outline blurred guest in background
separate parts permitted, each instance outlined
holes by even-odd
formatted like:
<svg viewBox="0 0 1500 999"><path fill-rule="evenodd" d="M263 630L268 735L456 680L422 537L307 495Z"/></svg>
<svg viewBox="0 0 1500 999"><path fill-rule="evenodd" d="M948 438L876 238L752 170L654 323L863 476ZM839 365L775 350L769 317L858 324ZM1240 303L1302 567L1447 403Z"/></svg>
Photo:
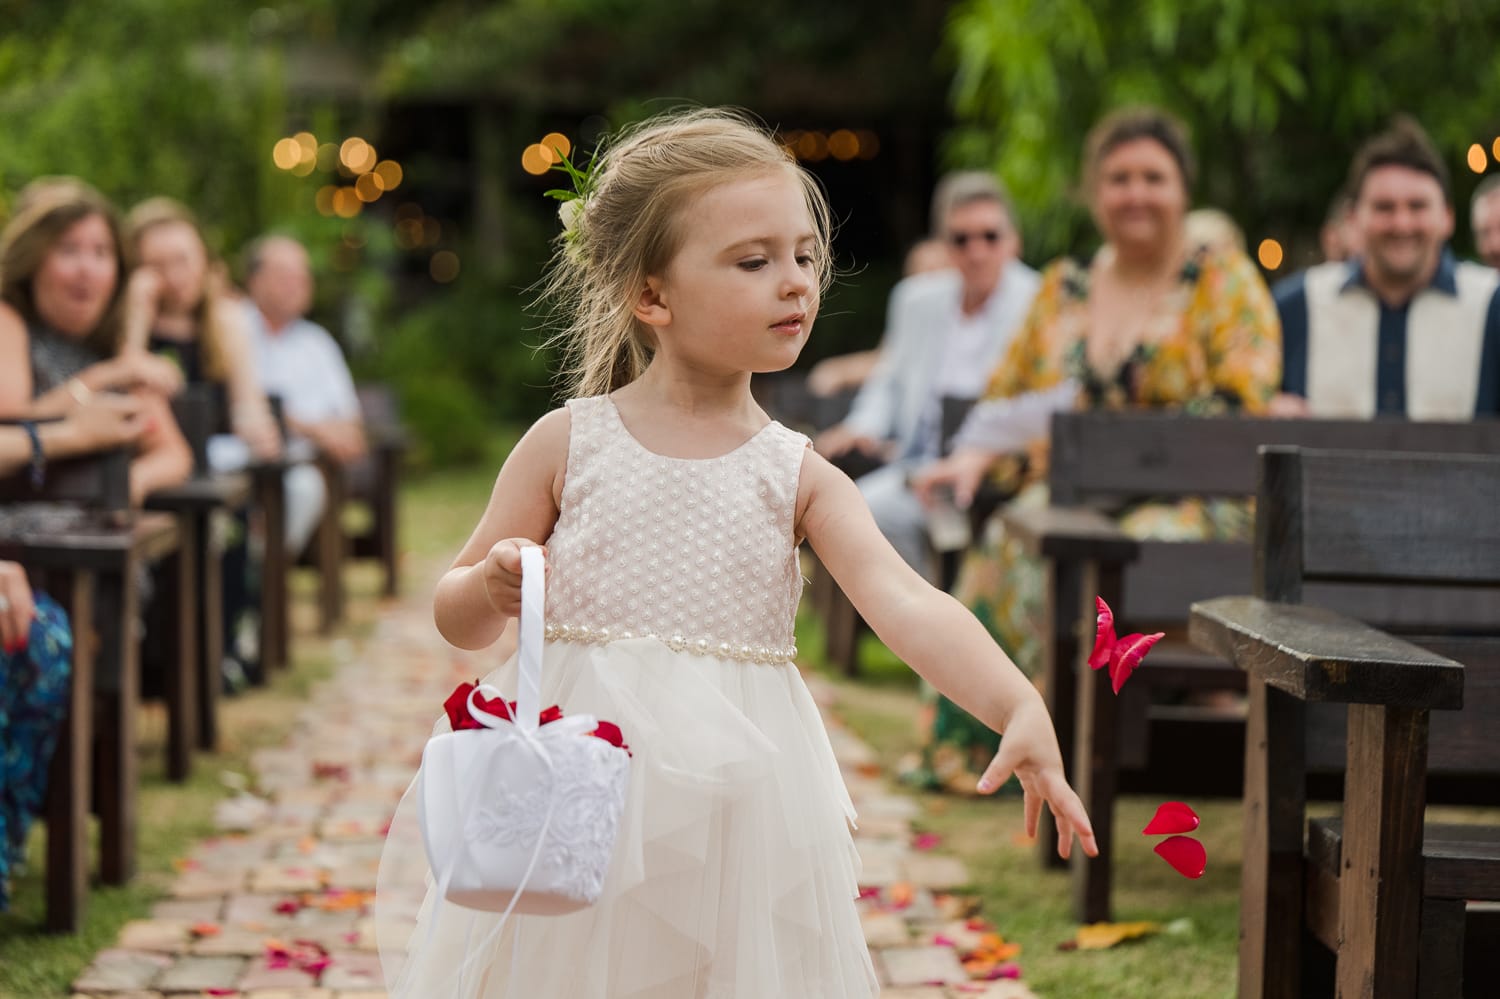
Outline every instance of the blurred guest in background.
<svg viewBox="0 0 1500 999"><path fill-rule="evenodd" d="M1058 259L1043 272L1042 286L1023 327L990 377L986 394L960 429L954 454L919 471L913 482L924 500L944 486L966 507L986 475L998 478L1003 491L1021 490L1010 503L1023 507L1046 506L1045 465L1050 414L1060 409L1173 409L1195 414L1264 410L1280 382L1280 338L1273 302L1255 264L1237 249L1192 244L1184 228L1194 177L1193 157L1184 129L1174 118L1153 109L1133 109L1108 115L1088 135L1083 166L1083 187L1104 245L1088 260ZM983 544L966 557L955 590L1023 670L1035 677L1041 664L1045 590L1043 567L1006 536L998 514L990 519ZM995 751L995 738L952 703L939 698L929 749L908 769L911 779L937 786L970 787ZM1224 538L1246 536L1251 520L1242 503L1193 500L1170 504L1144 503L1116 512L1122 529L1133 536L1159 539Z"/></svg>
<svg viewBox="0 0 1500 999"><path fill-rule="evenodd" d="M814 395L833 396L848 390L856 389L866 381L878 363L880 352L878 348L826 358L813 366L808 372L808 388ZM904 259L903 279L923 274L946 270L952 267L952 254L948 243L940 236L925 237L911 246Z"/></svg>
<svg viewBox="0 0 1500 999"><path fill-rule="evenodd" d="M85 183L67 177L36 182L21 193L16 212L0 236L0 417L57 416L88 402L96 392L127 391L138 395L143 409L143 429L130 470L131 497L139 504L149 492L183 482L191 472L192 456L171 415L167 397L181 388L181 375L171 364L142 354L119 354L126 268L118 218L111 204Z"/></svg>
<svg viewBox="0 0 1500 999"><path fill-rule="evenodd" d="M125 340L126 350L144 349L175 364L189 384L210 384L223 387L230 425L239 444L218 440L211 442L210 457L217 469L241 468L249 455L266 458L279 452L280 440L272 413L258 379L242 308L223 297L211 266L211 258L198 223L186 206L163 196L138 204L126 217L126 243L137 266L128 283Z"/></svg>
<svg viewBox="0 0 1500 999"><path fill-rule="evenodd" d="M1355 155L1348 185L1354 199L1352 225L1363 254L1348 261L1323 263L1277 283L1276 294L1285 343L1283 390L1274 410L1281 414L1356 419L1389 416L1431 420L1463 420L1500 413L1500 274L1491 268L1457 260L1447 246L1455 225L1448 169L1421 127L1410 118L1400 118L1386 131L1368 141Z"/></svg>
<svg viewBox="0 0 1500 999"><path fill-rule="evenodd" d="M246 250L246 301L243 306L264 391L280 399L289 433L311 440L322 451L345 467L365 455L366 445L358 398L352 376L337 343L328 331L305 317L313 301L313 277L306 248L289 237L272 235L257 240ZM323 513L327 492L321 473L310 464L292 468L287 477L287 546L295 553L305 548Z"/></svg>
<svg viewBox="0 0 1500 999"><path fill-rule="evenodd" d="M1340 191L1331 202L1326 218L1320 230L1320 245L1324 261L1343 261L1359 255L1363 250L1360 234L1353 220L1354 199L1346 189Z"/></svg>
<svg viewBox="0 0 1500 999"><path fill-rule="evenodd" d="M908 563L928 578L935 578L928 545L926 513L907 483L910 472L940 455L942 398L979 396L987 375L1007 348L1037 291L1038 275L1018 259L1022 241L1007 196L996 177L978 172L958 175L946 187L946 212L941 231L951 250L954 268L906 279L892 295L888 331L878 366L862 387L846 420L818 436L816 449L835 462L851 451L888 463L858 480L860 487L882 531Z"/></svg>
<svg viewBox="0 0 1500 999"><path fill-rule="evenodd" d="M1477 185L1471 200L1471 226L1480 262L1492 268L1500 268L1500 174L1493 174L1486 177Z"/></svg>

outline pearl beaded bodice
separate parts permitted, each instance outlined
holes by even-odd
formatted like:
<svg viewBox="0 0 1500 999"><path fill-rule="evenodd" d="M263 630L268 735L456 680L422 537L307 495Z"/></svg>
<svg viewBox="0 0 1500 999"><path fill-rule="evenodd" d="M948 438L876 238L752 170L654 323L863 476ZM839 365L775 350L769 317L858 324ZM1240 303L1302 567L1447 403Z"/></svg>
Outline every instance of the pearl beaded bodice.
<svg viewBox="0 0 1500 999"><path fill-rule="evenodd" d="M676 650L747 661L784 662L794 659L793 620L802 585L794 539L795 504L806 437L773 422L732 452L710 459L680 459L652 453L628 432L609 396L569 401L571 436L559 519L547 544L551 566L546 597L549 639L603 643L627 637L654 637Z"/></svg>

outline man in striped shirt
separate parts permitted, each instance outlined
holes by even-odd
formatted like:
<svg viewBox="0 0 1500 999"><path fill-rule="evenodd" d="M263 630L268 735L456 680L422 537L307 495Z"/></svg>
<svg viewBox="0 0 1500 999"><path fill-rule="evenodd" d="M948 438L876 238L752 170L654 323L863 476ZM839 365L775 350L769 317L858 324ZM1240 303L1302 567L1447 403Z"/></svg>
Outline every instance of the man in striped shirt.
<svg viewBox="0 0 1500 999"><path fill-rule="evenodd" d="M1365 251L1351 261L1320 264L1283 281L1273 290L1283 326L1283 392L1273 411L1330 418L1388 417L1461 421L1500 413L1500 274L1487 267L1457 260L1446 246L1455 226L1448 171L1421 128L1411 119L1398 119L1389 130L1368 141L1355 157L1348 186L1354 197L1353 222Z"/></svg>

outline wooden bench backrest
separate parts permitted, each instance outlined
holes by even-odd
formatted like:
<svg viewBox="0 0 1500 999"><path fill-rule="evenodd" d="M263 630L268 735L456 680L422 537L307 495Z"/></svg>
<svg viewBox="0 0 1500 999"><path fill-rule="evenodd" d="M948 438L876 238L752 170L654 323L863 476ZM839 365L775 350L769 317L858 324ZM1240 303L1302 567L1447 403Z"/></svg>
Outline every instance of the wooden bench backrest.
<svg viewBox="0 0 1500 999"><path fill-rule="evenodd" d="M38 489L33 486L28 470L25 466L10 475L0 477L0 503L49 502L68 503L111 514L122 513L130 509L129 476L131 453L122 447L95 453L47 461L43 485Z"/></svg>
<svg viewBox="0 0 1500 999"><path fill-rule="evenodd" d="M1099 503L1119 505L1148 496L1251 496L1257 488L1256 455L1259 446L1281 444L1316 448L1441 453L1500 453L1500 421L1445 423L1388 420L1366 421L1301 420L1227 417L1197 418L1158 412L1083 412L1058 414L1053 418L1049 465L1050 498L1054 504L1071 505Z"/></svg>
<svg viewBox="0 0 1500 999"><path fill-rule="evenodd" d="M1344 449L1446 453L1500 453L1500 420L1463 423L1304 420L1228 417L1198 418L1159 412L1069 412L1053 417L1048 473L1051 502L1055 505L1093 505L1112 508L1145 498L1250 497L1257 492L1257 448L1277 444ZM1135 627L1184 621L1191 601L1250 591L1253 584L1253 550L1247 542L1145 542L1140 558L1126 570L1124 605L1115 611ZM1363 601L1347 589L1311 585L1319 603L1341 611L1363 610L1367 619L1403 630L1430 620L1432 610L1447 604L1441 596L1401 594L1389 590Z"/></svg>
<svg viewBox="0 0 1500 999"><path fill-rule="evenodd" d="M1500 777L1500 755L1494 743L1500 728L1500 456L1327 451L1275 446L1262 449L1256 548L1256 593L1272 600L1307 603L1341 593L1345 611L1362 618L1387 614L1392 597L1403 600L1403 630L1416 642L1465 664L1464 709L1431 713L1430 772ZM1343 750L1336 739L1309 739L1309 765L1317 769Z"/></svg>
<svg viewBox="0 0 1500 999"><path fill-rule="evenodd" d="M226 429L227 421L224 394L218 386L204 383L186 385L171 401L171 408L179 427L193 454L195 478L209 474L208 457L208 441L213 435Z"/></svg>

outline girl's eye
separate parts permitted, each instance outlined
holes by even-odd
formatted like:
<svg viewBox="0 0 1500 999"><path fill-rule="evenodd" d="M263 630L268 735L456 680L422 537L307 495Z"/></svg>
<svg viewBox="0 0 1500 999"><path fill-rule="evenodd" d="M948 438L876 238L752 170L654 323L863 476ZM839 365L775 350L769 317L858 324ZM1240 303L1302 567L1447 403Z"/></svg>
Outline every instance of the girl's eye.
<svg viewBox="0 0 1500 999"><path fill-rule="evenodd" d="M739 265L742 269L749 271L755 271L764 267L767 262L765 259L758 258L749 260L741 261Z"/></svg>
<svg viewBox="0 0 1500 999"><path fill-rule="evenodd" d="M800 266L812 266L816 263L814 256L807 254L802 254L797 257L797 261Z"/></svg>

